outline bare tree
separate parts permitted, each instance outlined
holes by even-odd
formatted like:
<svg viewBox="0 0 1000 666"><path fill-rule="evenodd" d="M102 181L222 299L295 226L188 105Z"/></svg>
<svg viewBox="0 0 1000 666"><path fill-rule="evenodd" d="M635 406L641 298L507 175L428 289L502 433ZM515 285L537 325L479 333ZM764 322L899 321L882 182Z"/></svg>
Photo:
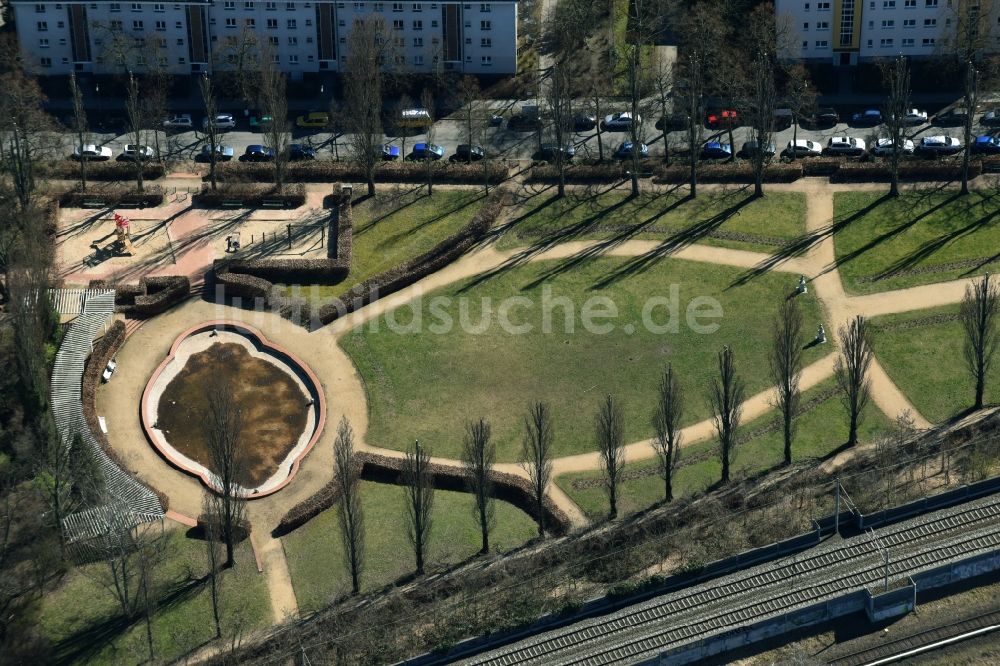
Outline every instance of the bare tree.
<svg viewBox="0 0 1000 666"><path fill-rule="evenodd" d="M382 158L378 149L383 139L383 129L381 119L383 78L380 62L386 44L384 22L377 17L355 23L348 36L347 63L344 79L344 87L346 111L345 116L347 128L351 133L350 141L352 157L361 167L365 175L369 196L375 196L375 171Z"/></svg>
<svg viewBox="0 0 1000 666"><path fill-rule="evenodd" d="M206 409L203 425L215 488L212 496L215 507L212 514L218 517L220 535L226 546L226 560L223 567L229 568L235 565L234 550L244 523L246 500L240 482L246 471L246 456L243 444L243 415L234 395L232 386L223 380L217 379L210 383L206 390Z"/></svg>
<svg viewBox="0 0 1000 666"><path fill-rule="evenodd" d="M910 106L910 73L906 57L899 55L890 62L881 64L883 85L888 92L884 117L886 131L892 144L889 160L891 182L889 195L896 198L899 194L899 162L906 136L904 120Z"/></svg>
<svg viewBox="0 0 1000 666"><path fill-rule="evenodd" d="M81 154L88 137L88 128L86 112L82 91L78 85L75 73L71 73L70 80L70 89L73 108L73 129L77 137L77 147ZM81 191L86 191L87 185L87 160L79 159Z"/></svg>
<svg viewBox="0 0 1000 666"><path fill-rule="evenodd" d="M208 157L210 186L214 192L217 188L217 170L219 150L219 128L215 122L208 122L204 130L209 150ZM214 119L218 113L217 103L212 82L208 74L204 73L199 80L199 87L207 119Z"/></svg>
<svg viewBox="0 0 1000 666"><path fill-rule="evenodd" d="M603 401L595 418L595 437L598 450L601 458L604 481L609 503L609 519L615 519L618 514L617 503L619 486L624 468L624 415L621 405L617 403L612 395L608 394Z"/></svg>
<svg viewBox="0 0 1000 666"><path fill-rule="evenodd" d="M1000 314L1000 291L988 272L980 281L967 287L960 309L960 316L965 333L964 355L968 369L975 383L973 410L983 408L986 383L1000 340L997 321Z"/></svg>
<svg viewBox="0 0 1000 666"><path fill-rule="evenodd" d="M601 71L597 68L593 68L588 78L587 97L588 103L596 121L596 135L598 151L598 158L599 162L604 162L604 150L602 134L604 129L603 122L603 114L605 110L605 100L610 96L609 79L606 72Z"/></svg>
<svg viewBox="0 0 1000 666"><path fill-rule="evenodd" d="M246 105L255 99L259 72L263 58L261 51L261 44L256 29L245 22L236 35L228 35L220 39L211 56L216 65L215 71L221 71L223 88L228 96L238 96Z"/></svg>
<svg viewBox="0 0 1000 666"><path fill-rule="evenodd" d="M143 615L148 657L150 661L155 659L155 654L153 628L153 619L157 606L157 592L154 576L157 569L164 562L166 551L166 540L161 519L157 524L141 526L137 528L139 532L136 541L136 551L138 579L138 599L139 609ZM155 533L159 527L159 534Z"/></svg>
<svg viewBox="0 0 1000 666"><path fill-rule="evenodd" d="M644 144L647 115L645 99L649 91L649 64L642 55L649 50L657 37L658 27L661 23L657 3L647 0L631 0L629 7L630 37L623 47L625 59L625 79L629 112L631 119L628 132L629 140L632 144L630 176L632 196L639 196L639 180L641 153L641 148Z"/></svg>
<svg viewBox="0 0 1000 666"><path fill-rule="evenodd" d="M220 615L220 588L218 579L219 567L219 554L218 547L219 535L218 526L221 522L219 516L215 515L216 506L209 496L205 496L203 500L204 534L210 591L216 639L221 638L222 634Z"/></svg>
<svg viewBox="0 0 1000 666"><path fill-rule="evenodd" d="M464 128L466 142L471 146L477 145L487 121L488 113L478 81L474 76L464 76L459 86L459 94L462 106L461 118ZM483 181L485 193L489 194L490 189L489 174L490 155L483 145L484 153L480 161L483 171ZM473 158L471 151L468 158L470 164Z"/></svg>
<svg viewBox="0 0 1000 666"><path fill-rule="evenodd" d="M535 401L530 404L524 421L525 431L522 448L523 466L529 477L535 507L539 537L544 537L545 493L552 476L554 432L552 415L547 402Z"/></svg>
<svg viewBox="0 0 1000 666"><path fill-rule="evenodd" d="M792 460L792 444L795 433L795 421L801 398L800 381L802 372L804 343L802 329L803 325L801 311L796 301L792 299L786 299L779 307L773 328L772 345L769 358L771 377L776 386L774 405L780 413L784 445L784 465L790 465Z"/></svg>
<svg viewBox="0 0 1000 666"><path fill-rule="evenodd" d="M862 419L864 410L870 399L870 388L869 369L874 356L871 344L871 336L867 320L858 314L847 326L840 328L840 335L842 347L841 357L837 359L835 370L837 383L842 395L842 400L849 417L849 427L848 446L854 446L857 442L859 425Z"/></svg>
<svg viewBox="0 0 1000 666"><path fill-rule="evenodd" d="M796 63L787 69L784 91L784 97L793 115L793 146L797 139L797 133L803 118L810 118L816 111L817 94L815 87L811 85L809 72L802 63ZM789 156L792 161L796 159L794 150Z"/></svg>
<svg viewBox="0 0 1000 666"><path fill-rule="evenodd" d="M545 90L546 101L552 120L552 136L557 148L553 156L558 174L557 196L561 197L565 196L565 170L568 157L565 152L567 144L571 142L570 127L572 120L572 88L573 76L568 62L560 55L553 60Z"/></svg>
<svg viewBox="0 0 1000 666"><path fill-rule="evenodd" d="M403 478L407 495L406 508L409 529L408 536L414 550L417 575L423 575L430 533L432 526L432 512L434 494L433 475L430 469L430 453L416 441L412 450L407 452L403 468Z"/></svg>
<svg viewBox="0 0 1000 666"><path fill-rule="evenodd" d="M402 93L396 105L396 123L400 123L402 119L402 111L408 109L413 108L413 100L407 93ZM411 129L405 126L401 126L399 132L401 142L400 153L401 159L407 159L406 146L407 134Z"/></svg>
<svg viewBox="0 0 1000 666"><path fill-rule="evenodd" d="M664 150L663 161L668 164L670 152L668 142L670 111L674 94L675 74L673 63L660 55L659 49L655 55L655 59L651 76L655 99L663 125L663 132Z"/></svg>
<svg viewBox="0 0 1000 666"><path fill-rule="evenodd" d="M435 108L435 98L431 88L424 88L421 95L421 104L427 111L430 116L425 134L425 140L429 149L433 142L435 134L435 126L434 122ZM428 196L433 196L433 178L435 169L437 165L436 160L431 158L429 150L424 157L424 162Z"/></svg>
<svg viewBox="0 0 1000 666"><path fill-rule="evenodd" d="M288 155L289 130L288 121L288 107L285 74L279 70L273 59L273 54L267 49L261 54L260 65L260 75L258 92L259 104L264 115L270 116L271 122L267 124L264 135L265 141L273 152L273 166L276 191L280 193L284 187Z"/></svg>
<svg viewBox="0 0 1000 666"><path fill-rule="evenodd" d="M352 583L352 593L356 595L360 592L360 580L364 565L365 547L365 526L360 494L360 465L356 458L354 447L354 433L346 417L342 417L334 445L335 482L339 491L340 499L338 515L344 551L347 557L346 562Z"/></svg>
<svg viewBox="0 0 1000 666"><path fill-rule="evenodd" d="M135 76L129 71L126 94L126 110L129 122L129 132L136 152L133 158L135 173L136 184L138 192L144 192L144 178L145 160L143 138L143 127L144 123L138 82Z"/></svg>
<svg viewBox="0 0 1000 666"><path fill-rule="evenodd" d="M718 355L719 376L713 383L709 396L713 414L713 421L720 444L721 482L725 484L730 481L730 468L738 439L738 430L741 422L744 397L744 384L736 372L733 352L727 345Z"/></svg>
<svg viewBox="0 0 1000 666"><path fill-rule="evenodd" d="M489 533L494 521L494 503L492 478L497 448L491 439L491 425L482 417L478 421L467 423L463 451L463 463L465 467L467 483L474 498L474 512L481 531L481 554L487 554L489 550Z"/></svg>
<svg viewBox="0 0 1000 666"><path fill-rule="evenodd" d="M20 210L23 216L31 206L36 190L35 167L51 148L52 143L47 133L52 127L52 120L41 108L46 99L36 80L24 71L14 70L0 74L0 88L5 92L0 97L0 164L8 175ZM14 216L14 221L18 222L20 216Z"/></svg>
<svg viewBox="0 0 1000 666"><path fill-rule="evenodd" d="M683 395L679 380L670 363L660 377L658 388L658 399L653 416L654 437L653 446L657 456L659 473L664 482L664 496L666 501L672 501L673 497L672 481L674 472L680 457L680 449L682 436L681 423L683 416Z"/></svg>

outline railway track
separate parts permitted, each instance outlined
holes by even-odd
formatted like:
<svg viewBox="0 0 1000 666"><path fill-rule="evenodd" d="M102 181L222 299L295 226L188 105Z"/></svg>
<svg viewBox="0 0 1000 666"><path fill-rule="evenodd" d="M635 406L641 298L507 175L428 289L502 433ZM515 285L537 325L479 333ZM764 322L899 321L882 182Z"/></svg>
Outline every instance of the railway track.
<svg viewBox="0 0 1000 666"><path fill-rule="evenodd" d="M891 550L890 575L895 577L982 550L1000 547L1000 498L986 498L945 513L928 514L878 531L878 542L863 535L799 558L767 564L721 578L713 583L677 593L671 593L607 616L545 633L468 660L464 663L503 666L535 663L556 664L608 664L633 662L704 636L742 625L882 581L884 565L880 543Z"/></svg>

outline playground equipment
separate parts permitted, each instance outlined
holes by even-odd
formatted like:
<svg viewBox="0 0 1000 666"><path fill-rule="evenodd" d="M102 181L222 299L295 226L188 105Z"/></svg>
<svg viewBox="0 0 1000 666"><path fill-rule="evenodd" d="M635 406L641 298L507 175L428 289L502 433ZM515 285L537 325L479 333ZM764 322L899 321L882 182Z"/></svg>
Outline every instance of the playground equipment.
<svg viewBox="0 0 1000 666"><path fill-rule="evenodd" d="M130 234L130 219L116 212L114 215L116 238L116 253L125 254L131 256L135 253L132 244Z"/></svg>

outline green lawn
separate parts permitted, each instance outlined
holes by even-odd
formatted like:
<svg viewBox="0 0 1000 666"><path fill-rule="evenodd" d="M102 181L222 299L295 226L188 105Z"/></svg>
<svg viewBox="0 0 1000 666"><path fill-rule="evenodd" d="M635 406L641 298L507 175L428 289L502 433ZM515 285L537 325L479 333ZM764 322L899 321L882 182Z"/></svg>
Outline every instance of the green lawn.
<svg viewBox="0 0 1000 666"><path fill-rule="evenodd" d="M963 347L965 336L961 323L957 319L958 305L875 318L872 323L875 327L874 347L879 361L891 378L923 416L934 423L944 421L970 407L974 397L974 384L964 360ZM1000 403L1000 358L992 367L987 383L986 402L993 404ZM931 322L925 322L929 318L936 318ZM950 319L941 322L942 316Z"/></svg>
<svg viewBox="0 0 1000 666"><path fill-rule="evenodd" d="M479 207L483 195L481 191L437 190L432 197L427 197L420 188L411 193L392 192L383 186L384 191L354 207L353 256L351 270L346 281L333 285L303 286L307 294L320 298L330 298L340 296L348 286L358 283L429 250L469 222Z"/></svg>
<svg viewBox="0 0 1000 666"><path fill-rule="evenodd" d="M618 190L594 196L570 194L561 199L550 201L548 191L537 195L523 206L520 219L500 240L500 247L512 247L557 241L600 238L641 239L659 239L686 231L689 235L688 242L696 241L718 246L772 252L785 240L792 240L805 232L805 194L774 192L759 200L750 200L748 191L742 189L727 193L705 193L692 200L687 199L685 193L645 193L632 200L626 192Z"/></svg>
<svg viewBox="0 0 1000 666"><path fill-rule="evenodd" d="M82 566L69 572L58 588L43 598L39 621L43 635L51 641L60 660L92 664L131 664L148 663L144 620L140 618L130 625L120 621L115 597L94 577L108 565L101 563ZM155 571L159 602L153 624L154 646L158 664L172 661L215 637L209 583L204 577L208 569L204 542L186 538L180 528L167 531L167 558ZM258 573L249 543L245 541L237 550L237 567L221 573L221 594L224 636L230 636L241 625L244 633L268 625L271 619L270 602L264 576Z"/></svg>
<svg viewBox="0 0 1000 666"><path fill-rule="evenodd" d="M336 507L324 512L282 539L300 611L308 612L322 608L337 596L350 591L350 578L345 567ZM371 482L361 482L361 493L366 529L366 562L362 583L364 590L376 589L414 571L413 550L407 538L404 489L400 486ZM469 493L437 490L434 496L429 554L431 566L459 562L476 554L480 547L479 528L472 511L473 499ZM495 523L491 536L491 548L505 550L519 546L537 534L536 524L529 516L508 503L497 501L495 507Z"/></svg>
<svg viewBox="0 0 1000 666"><path fill-rule="evenodd" d="M834 383L829 381L804 393L803 406L815 397L828 396L799 417L796 439L793 445L793 460L823 457L843 444L847 438L847 421L839 396L828 394ZM717 457L717 444L714 440L698 443L682 449L682 465L674 474L674 497L680 497L702 491L718 481L720 476L720 464ZM620 488L619 513L626 514L644 509L664 498L663 482L655 472L654 460L626 464L626 474L636 477L623 482ZM783 439L780 429L772 432L761 432L738 447L734 462L734 474L754 474L780 464L783 459ZM604 519L608 510L606 494L599 481L602 477L595 472L560 475L555 482L593 519ZM886 417L872 404L868 409L859 434L861 441L867 441L889 426ZM744 436L764 428L778 418L776 411L743 425Z"/></svg>
<svg viewBox="0 0 1000 666"><path fill-rule="evenodd" d="M741 286L730 287L742 270L672 259L652 260L645 267L639 259L599 258L570 265L570 260L530 263L478 282L466 281L425 296L420 303L420 332L405 332L380 317L345 335L340 342L354 361L366 385L371 420L366 439L372 445L402 449L418 438L440 456L460 457L463 422L483 416L491 420L500 460L519 459L523 414L529 401L539 398L550 403L555 417L555 456L593 450L593 416L603 393L614 393L624 404L626 419L625 437L630 441L651 436L650 417L659 373L671 361L689 394L686 423L694 423L710 416L705 391L717 371L717 352L731 344L749 396L767 387L766 357L774 311L795 285L795 276L768 273ZM675 285L678 298L677 331L655 331L645 326L642 312L651 297L667 297ZM583 326L583 313L594 297L609 298L619 311L608 333ZM717 299L724 316L702 321L719 327L715 332L698 332L687 325L686 311L701 298ZM500 325L501 300L515 295L526 299L508 312L511 324L532 326L525 334ZM807 334L813 332L821 317L812 293L801 297ZM394 314L399 325L415 323L412 303ZM806 361L811 362L832 351L827 345L807 350ZM651 319L660 325L667 322L666 309L654 308ZM566 301L575 314L568 328L565 321L566 306L557 301ZM495 314L479 332L472 328L483 321L482 311ZM445 333L445 318L455 324Z"/></svg>
<svg viewBox="0 0 1000 666"><path fill-rule="evenodd" d="M1000 265L1000 198L985 191L971 193L963 197L956 192L925 190L905 193L895 200L882 199L882 194L871 192L841 192L834 195L835 225L844 225L835 234L836 254L842 279L848 293L872 293L955 279L985 272L991 268L995 272Z"/></svg>

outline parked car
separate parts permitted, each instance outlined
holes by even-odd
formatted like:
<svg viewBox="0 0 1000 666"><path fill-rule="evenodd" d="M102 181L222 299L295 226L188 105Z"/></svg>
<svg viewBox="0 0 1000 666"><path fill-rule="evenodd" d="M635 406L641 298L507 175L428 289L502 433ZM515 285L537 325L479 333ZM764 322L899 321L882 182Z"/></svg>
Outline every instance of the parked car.
<svg viewBox="0 0 1000 666"><path fill-rule="evenodd" d="M574 115L570 123L573 131L578 133L591 131L595 129L597 125L597 118L591 114L582 113Z"/></svg>
<svg viewBox="0 0 1000 666"><path fill-rule="evenodd" d="M729 159L732 155L732 147L730 144L713 141L704 144L701 151L701 159Z"/></svg>
<svg viewBox="0 0 1000 666"><path fill-rule="evenodd" d="M706 125L710 128L714 129L719 128L739 127L739 118L736 110L730 109L722 109L720 110L713 110L709 111L706 117Z"/></svg>
<svg viewBox="0 0 1000 666"><path fill-rule="evenodd" d="M214 118L206 117L204 118L202 123L203 129L208 129L211 125L216 129L235 129L237 123L231 114L216 114Z"/></svg>
<svg viewBox="0 0 1000 666"><path fill-rule="evenodd" d="M250 114L249 122L250 130L256 132L261 132L269 129L273 120L271 116L258 112L254 112Z"/></svg>
<svg viewBox="0 0 1000 666"><path fill-rule="evenodd" d="M830 107L822 107L817 109L815 113L808 119L807 124L818 127L831 127L840 123L839 115L835 109Z"/></svg>
<svg viewBox="0 0 1000 666"><path fill-rule="evenodd" d="M490 126L495 127L499 127L503 125L504 119L502 115L498 114L491 114L489 121Z"/></svg>
<svg viewBox="0 0 1000 666"><path fill-rule="evenodd" d="M965 108L958 107L944 113L936 115L933 120L933 125L941 127L959 127L964 126L968 118L968 113Z"/></svg>
<svg viewBox="0 0 1000 666"><path fill-rule="evenodd" d="M330 122L330 117L328 113L324 112L311 112L306 114L298 116L295 121L296 127L304 129L321 129L327 127Z"/></svg>
<svg viewBox="0 0 1000 666"><path fill-rule="evenodd" d="M392 144L380 144L375 147L376 156L385 161L390 161L398 159L400 156L400 147Z"/></svg>
<svg viewBox="0 0 1000 666"><path fill-rule="evenodd" d="M880 110L874 109L869 109L862 112L853 114L852 117L852 124L860 126L872 127L877 126L883 123L883 118Z"/></svg>
<svg viewBox="0 0 1000 666"><path fill-rule="evenodd" d="M860 156L864 154L866 149L866 145L864 140L845 136L836 136L829 139L827 144L826 153L832 155Z"/></svg>
<svg viewBox="0 0 1000 666"><path fill-rule="evenodd" d="M621 160L632 159L634 156L634 151L638 149L638 157L643 158L649 156L649 148L645 143L639 142L637 145L630 141L625 141L614 152L614 158Z"/></svg>
<svg viewBox="0 0 1000 666"><path fill-rule="evenodd" d="M86 161L108 161L112 156L112 148L105 146L98 146L94 144L86 144L81 147L79 145L74 149L73 156L76 160Z"/></svg>
<svg viewBox="0 0 1000 666"><path fill-rule="evenodd" d="M977 154L1000 154L1000 138L993 136L985 135L987 136L979 136L975 137L971 147L971 152Z"/></svg>
<svg viewBox="0 0 1000 666"><path fill-rule="evenodd" d="M789 141L784 152L789 156L793 155L797 157L809 157L822 155L823 149L820 143L810 140L800 139L796 141Z"/></svg>
<svg viewBox="0 0 1000 666"><path fill-rule="evenodd" d="M916 109L907 110L902 119L902 124L906 126L917 126L925 124L928 122L928 115L927 111L923 111Z"/></svg>
<svg viewBox="0 0 1000 666"><path fill-rule="evenodd" d="M165 129L179 129L190 130L193 125L191 114L179 114L168 117L164 120L162 124Z"/></svg>
<svg viewBox="0 0 1000 666"><path fill-rule="evenodd" d="M922 138L916 148L916 152L927 156L946 155L954 155L962 150L962 146L961 141L957 138L944 135L938 135L936 136L926 136Z"/></svg>
<svg viewBox="0 0 1000 666"><path fill-rule="evenodd" d="M794 115L792 110L788 108L779 108L774 110L774 125L773 129L776 131L780 131L791 127L794 120Z"/></svg>
<svg viewBox="0 0 1000 666"><path fill-rule="evenodd" d="M996 127L1000 126L1000 109L995 109L986 112L980 119L980 124L989 127Z"/></svg>
<svg viewBox="0 0 1000 666"><path fill-rule="evenodd" d="M272 148L257 144L247 146L241 160L248 162L268 162L274 159L275 154Z"/></svg>
<svg viewBox="0 0 1000 666"><path fill-rule="evenodd" d="M604 118L601 125L603 130L612 132L619 131L628 131L632 128L633 120L632 115L627 112L622 112L609 115ZM635 115L634 123L641 123L641 116Z"/></svg>
<svg viewBox="0 0 1000 666"><path fill-rule="evenodd" d="M741 157L748 159L754 156L758 152L757 143L756 141L747 141L742 146L738 154ZM765 157L773 157L776 153L776 147L775 143L771 142L763 148L763 150Z"/></svg>
<svg viewBox="0 0 1000 666"><path fill-rule="evenodd" d="M536 159L550 162L555 161L557 154L562 153L563 159L567 161L572 160L575 154L575 147L571 144L567 144L564 148L560 149L557 144L551 143L547 143L541 145L535 156Z"/></svg>
<svg viewBox="0 0 1000 666"><path fill-rule="evenodd" d="M216 161L223 162L230 161L234 156L234 149L230 146L218 144L215 149ZM200 152L196 157L196 161L203 162L210 162L211 148L208 144L204 144Z"/></svg>
<svg viewBox="0 0 1000 666"><path fill-rule="evenodd" d="M673 131L678 131L686 129L688 125L686 115L681 113L674 113L660 118L656 121L655 129L666 132Z"/></svg>
<svg viewBox="0 0 1000 666"><path fill-rule="evenodd" d="M521 113L512 116L508 121L507 127L510 131L519 132L523 132L534 131L542 127L541 119L536 116L528 114Z"/></svg>
<svg viewBox="0 0 1000 666"><path fill-rule="evenodd" d="M439 160L444 156L445 152L444 148L439 145L431 143L416 143L411 153L407 158L413 160L423 160L427 159L434 160Z"/></svg>
<svg viewBox="0 0 1000 666"><path fill-rule="evenodd" d="M485 158L485 151L480 145L460 144L456 148L455 153L449 157L449 161L454 162L464 162L468 163L472 162L479 161Z"/></svg>
<svg viewBox="0 0 1000 666"><path fill-rule="evenodd" d="M306 145L298 143L288 144L287 153L289 161L297 161L312 160L316 158L317 154L315 149Z"/></svg>
<svg viewBox="0 0 1000 666"><path fill-rule="evenodd" d="M878 156L886 156L891 155L894 151L894 142L892 138L884 137L876 140L871 149L872 154ZM914 142L909 139L905 139L902 143L902 154L914 154Z"/></svg>
<svg viewBox="0 0 1000 666"><path fill-rule="evenodd" d="M432 123L432 119L429 109L420 107L409 108L401 109L394 121L396 126L402 128L420 128L428 126Z"/></svg>
<svg viewBox="0 0 1000 666"><path fill-rule="evenodd" d="M131 144L127 144L122 153L116 158L120 161L132 161L152 159L155 155L154 149L150 146Z"/></svg>

